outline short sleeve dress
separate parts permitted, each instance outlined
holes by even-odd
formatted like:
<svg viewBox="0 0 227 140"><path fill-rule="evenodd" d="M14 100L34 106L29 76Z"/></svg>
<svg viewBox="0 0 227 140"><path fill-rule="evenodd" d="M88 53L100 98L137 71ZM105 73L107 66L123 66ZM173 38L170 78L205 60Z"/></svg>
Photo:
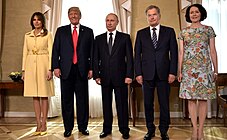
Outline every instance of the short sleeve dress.
<svg viewBox="0 0 227 140"><path fill-rule="evenodd" d="M216 92L215 83L213 79L212 61L211 60L209 45L209 39L215 37L216 37L215 33L212 27L203 25L202 27L197 28L193 28L187 27L182 30L179 35L179 39L184 41L184 52L182 68L182 81L180 85L179 97L185 99L195 99L202 100L215 99L216 97Z"/></svg>

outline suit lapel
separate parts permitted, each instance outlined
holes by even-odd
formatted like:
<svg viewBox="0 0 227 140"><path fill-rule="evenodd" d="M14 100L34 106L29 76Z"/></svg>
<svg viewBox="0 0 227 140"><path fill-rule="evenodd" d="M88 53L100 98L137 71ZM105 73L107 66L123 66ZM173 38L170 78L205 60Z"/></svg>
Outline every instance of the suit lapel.
<svg viewBox="0 0 227 140"><path fill-rule="evenodd" d="M144 36L148 39L146 40L150 40L147 42L149 42L148 46L151 46L152 49L155 49L152 41L151 34L150 27L147 27L145 31L146 36L145 34Z"/></svg>
<svg viewBox="0 0 227 140"><path fill-rule="evenodd" d="M79 35L77 45L77 51L79 51L80 47L79 48L81 40L85 37L83 37L84 35L84 26L82 25L80 25L79 30Z"/></svg>
<svg viewBox="0 0 227 140"><path fill-rule="evenodd" d="M109 54L109 50L107 40L107 32L103 34L103 39L101 39L105 42L104 46L104 50L105 50L107 54Z"/></svg>
<svg viewBox="0 0 227 140"><path fill-rule="evenodd" d="M66 26L66 35L65 33L66 37L64 38L66 38L72 47L73 47L72 33L71 30L71 25L67 25L69 26Z"/></svg>
<svg viewBox="0 0 227 140"><path fill-rule="evenodd" d="M165 32L164 28L160 25L159 37L158 38L157 48L155 49L158 49L159 48L161 43L165 36Z"/></svg>
<svg viewBox="0 0 227 140"><path fill-rule="evenodd" d="M112 48L111 55L114 53L119 45L118 44L120 41L120 35L118 31L116 31L116 33L113 46Z"/></svg>

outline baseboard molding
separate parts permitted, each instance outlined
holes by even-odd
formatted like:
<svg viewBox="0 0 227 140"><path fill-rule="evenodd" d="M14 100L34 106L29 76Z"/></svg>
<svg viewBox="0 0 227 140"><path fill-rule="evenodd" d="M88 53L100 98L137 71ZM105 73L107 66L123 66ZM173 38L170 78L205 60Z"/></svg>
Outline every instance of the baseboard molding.
<svg viewBox="0 0 227 140"><path fill-rule="evenodd" d="M170 117L173 118L182 118L183 116L183 112L170 112ZM144 112L139 112L138 115L139 118L145 118L145 116ZM159 116L160 118L160 112L154 112L154 117L158 118Z"/></svg>
<svg viewBox="0 0 227 140"><path fill-rule="evenodd" d="M35 117L35 113L33 112L5 112L5 117ZM170 112L170 117L173 118L179 118L183 117L183 113L181 112ZM138 115L139 118L145 118L144 112L139 112ZM158 112L154 112L154 116L157 117L161 116L160 115L160 113Z"/></svg>
<svg viewBox="0 0 227 140"><path fill-rule="evenodd" d="M5 112L4 115L6 117L35 117L35 113L33 112Z"/></svg>

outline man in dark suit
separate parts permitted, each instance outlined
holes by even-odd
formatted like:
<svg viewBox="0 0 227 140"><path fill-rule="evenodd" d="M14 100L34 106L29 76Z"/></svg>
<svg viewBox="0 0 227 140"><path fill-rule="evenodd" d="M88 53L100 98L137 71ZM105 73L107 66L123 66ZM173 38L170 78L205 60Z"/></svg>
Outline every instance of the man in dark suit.
<svg viewBox="0 0 227 140"><path fill-rule="evenodd" d="M78 7L71 7L68 11L68 17L71 23L70 25L63 26L58 28L55 36L53 48L52 59L52 63L54 71L55 76L60 78L61 88L62 113L65 131L63 136L68 137L71 135L74 125L74 92L76 96L76 104L78 129L84 135L89 135L89 131L87 129L89 114L89 109L88 86L88 79L91 79L93 74L92 71L92 60L94 37L92 29L91 29L80 24L79 22L81 18L81 13Z"/></svg>
<svg viewBox="0 0 227 140"><path fill-rule="evenodd" d="M116 30L116 26L118 25L118 18L116 14L111 13L106 16L106 27L108 31L100 35L95 38L94 57L94 78L97 84L100 84L102 88L102 94L103 116L104 120L102 133L100 134L100 138L103 138L110 134L111 134L112 128L113 117L112 110L112 93L114 89L115 94L116 106L118 118L118 124L120 133L121 131L123 139L128 139L129 137L128 116L128 92L127 85L132 82L133 75L133 52L131 40L129 35Z"/></svg>
<svg viewBox="0 0 227 140"><path fill-rule="evenodd" d="M170 121L169 103L170 85L168 85L174 81L177 74L177 70L178 50L176 38L174 30L172 28L160 25L160 10L157 6L151 5L145 11L149 25L150 26L140 30L137 33L135 45L135 73L137 82L142 85L144 96L144 103L146 123L148 133L144 136L144 140L149 140L155 136L154 113L154 91L157 86L157 92L160 110L160 114L159 129L163 140L168 140L169 138L167 132L169 127Z"/></svg>

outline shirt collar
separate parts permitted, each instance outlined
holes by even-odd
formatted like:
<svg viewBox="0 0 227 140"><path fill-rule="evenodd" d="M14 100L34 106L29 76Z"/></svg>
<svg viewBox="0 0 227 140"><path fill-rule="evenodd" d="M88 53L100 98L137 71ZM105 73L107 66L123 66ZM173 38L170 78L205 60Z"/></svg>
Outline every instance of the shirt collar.
<svg viewBox="0 0 227 140"><path fill-rule="evenodd" d="M32 30L32 31L28 33L30 36L34 37L36 35L34 33L35 29ZM40 35L44 33L44 32L43 28L36 36L42 36Z"/></svg>
<svg viewBox="0 0 227 140"><path fill-rule="evenodd" d="M75 25L71 24L70 23L72 32L74 30L74 26L76 26L77 30L77 32L80 26L80 24Z"/></svg>
<svg viewBox="0 0 227 140"><path fill-rule="evenodd" d="M109 33L113 33L113 36L117 35L116 34L116 30L115 30L111 32L107 31L107 35L109 35Z"/></svg>
<svg viewBox="0 0 227 140"><path fill-rule="evenodd" d="M154 27L150 26L150 28L151 32L153 28L156 28L156 31L159 31L160 29L160 24L158 24L158 25Z"/></svg>

